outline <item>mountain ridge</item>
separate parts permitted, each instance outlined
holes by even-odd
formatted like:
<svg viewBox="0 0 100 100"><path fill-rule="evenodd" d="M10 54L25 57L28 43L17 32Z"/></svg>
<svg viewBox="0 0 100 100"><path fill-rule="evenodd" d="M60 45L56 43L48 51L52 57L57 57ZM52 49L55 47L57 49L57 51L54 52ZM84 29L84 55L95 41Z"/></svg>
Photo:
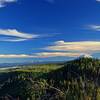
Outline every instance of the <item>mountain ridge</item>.
<svg viewBox="0 0 100 100"><path fill-rule="evenodd" d="M24 69L20 70L15 70L15 71L4 74L3 75L1 79L1 84L0 86L2 86L0 89L0 96L7 97L7 94L14 98L20 98L17 100L26 100L29 98L30 98L29 100L69 100L93 100L100 100L100 96L99 92L100 86L100 61L99 59L91 58L85 58L83 57L79 59L73 59L75 60L65 62L62 66L61 68L58 68L54 70L48 71L46 72L47 68L47 66L44 66L41 71L38 71L38 67L36 72L32 71L32 69L28 69L31 71L24 71ZM42 70L46 69L45 71ZM52 66L54 67L53 64ZM13 99L8 99L11 100ZM4 78L5 76L5 80Z"/></svg>

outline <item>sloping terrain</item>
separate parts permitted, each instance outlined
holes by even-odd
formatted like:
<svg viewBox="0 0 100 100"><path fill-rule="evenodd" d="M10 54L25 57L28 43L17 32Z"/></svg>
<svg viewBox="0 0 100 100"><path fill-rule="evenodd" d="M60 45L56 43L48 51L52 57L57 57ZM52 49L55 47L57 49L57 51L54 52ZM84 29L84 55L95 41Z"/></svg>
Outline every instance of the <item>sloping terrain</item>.
<svg viewBox="0 0 100 100"><path fill-rule="evenodd" d="M40 67L34 68L18 69L11 71L7 73L1 73L0 78L0 94L1 100L15 100L13 99L20 100L100 100L100 60L91 58L86 58L82 57L75 60L71 61L70 61L60 65L48 65L49 67L46 65Z"/></svg>

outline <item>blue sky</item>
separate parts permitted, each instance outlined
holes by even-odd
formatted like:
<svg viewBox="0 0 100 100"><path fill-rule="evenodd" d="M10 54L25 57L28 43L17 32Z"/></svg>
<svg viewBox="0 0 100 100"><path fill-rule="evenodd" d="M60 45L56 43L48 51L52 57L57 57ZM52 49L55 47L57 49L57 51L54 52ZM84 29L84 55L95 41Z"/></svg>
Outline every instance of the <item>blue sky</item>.
<svg viewBox="0 0 100 100"><path fill-rule="evenodd" d="M43 61L59 61L72 59L85 54L87 55L91 55L94 57L100 58L100 5L100 0L0 0L0 63L9 62L22 62Z"/></svg>

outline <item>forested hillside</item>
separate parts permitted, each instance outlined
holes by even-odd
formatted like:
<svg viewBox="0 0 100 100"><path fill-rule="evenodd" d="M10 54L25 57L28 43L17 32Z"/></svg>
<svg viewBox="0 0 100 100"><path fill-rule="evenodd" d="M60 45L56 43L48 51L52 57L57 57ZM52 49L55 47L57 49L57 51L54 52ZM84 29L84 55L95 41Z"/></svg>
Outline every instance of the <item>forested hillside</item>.
<svg viewBox="0 0 100 100"><path fill-rule="evenodd" d="M86 58L82 57L72 61L69 61L63 64L56 64L42 65L39 67L35 68L31 67L18 69L7 71L9 72L1 72L0 77L0 100L100 100L100 60L91 58Z"/></svg>

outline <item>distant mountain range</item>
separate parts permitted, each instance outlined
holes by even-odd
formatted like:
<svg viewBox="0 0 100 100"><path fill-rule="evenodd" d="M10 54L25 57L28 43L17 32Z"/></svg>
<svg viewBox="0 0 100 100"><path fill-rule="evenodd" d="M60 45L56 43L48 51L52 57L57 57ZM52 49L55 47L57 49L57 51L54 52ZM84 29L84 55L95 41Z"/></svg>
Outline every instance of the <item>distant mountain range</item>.
<svg viewBox="0 0 100 100"><path fill-rule="evenodd" d="M59 63L63 63L67 61L43 61L45 62L41 61L36 61L38 62L24 62L20 63L22 62L18 63L0 63L0 68L12 67L25 66L34 65L47 64L52 64L50 63L54 64ZM87 54L83 55L82 55L76 58L76 59L85 58L93 58L93 57Z"/></svg>
<svg viewBox="0 0 100 100"><path fill-rule="evenodd" d="M45 62L29 62L17 63L0 63L0 68L15 67L26 66L30 66L28 65L32 66L30 65L35 65L48 64L52 64L50 63L54 64L58 63L57 64L66 62L64 61L47 61Z"/></svg>

